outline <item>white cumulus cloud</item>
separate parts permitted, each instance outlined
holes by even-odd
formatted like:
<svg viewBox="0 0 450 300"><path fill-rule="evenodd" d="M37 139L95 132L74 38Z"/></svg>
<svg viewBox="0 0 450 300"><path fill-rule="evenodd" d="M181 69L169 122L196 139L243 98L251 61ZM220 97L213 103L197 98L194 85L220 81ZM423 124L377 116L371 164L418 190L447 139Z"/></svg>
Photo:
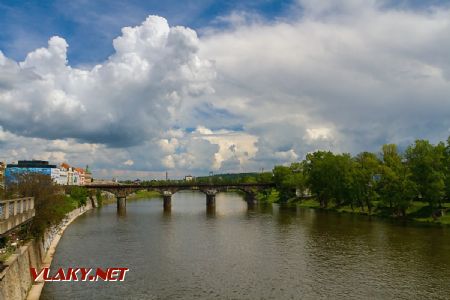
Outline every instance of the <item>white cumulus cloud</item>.
<svg viewBox="0 0 450 300"><path fill-rule="evenodd" d="M62 37L51 37L46 48L39 48L28 54L23 62L17 63L0 54L0 105L2 109L0 124L6 130L19 135L52 139L74 138L80 141L100 143L117 147L140 144L160 135L162 131L170 129L172 125L172 116L180 101L213 92L210 82L215 75L211 62L198 56L198 37L193 30L182 27L170 27L165 19L157 16L149 16L140 26L122 28L122 34L113 41L115 53L104 62L88 70L74 68L69 65L67 59L68 44Z"/></svg>

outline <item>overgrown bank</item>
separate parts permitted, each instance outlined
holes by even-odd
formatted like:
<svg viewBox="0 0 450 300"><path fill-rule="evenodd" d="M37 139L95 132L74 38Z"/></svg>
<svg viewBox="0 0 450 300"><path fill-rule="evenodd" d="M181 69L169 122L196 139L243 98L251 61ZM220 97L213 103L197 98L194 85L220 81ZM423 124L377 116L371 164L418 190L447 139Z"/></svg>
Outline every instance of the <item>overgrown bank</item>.
<svg viewBox="0 0 450 300"><path fill-rule="evenodd" d="M413 201L411 205L406 212L405 216L400 217L392 213L392 210L387 207L382 206L380 202L375 202L372 211L358 207L340 206L331 205L325 208L321 208L319 203L317 200L311 199L299 200L293 199L290 203L291 205L295 205L299 207L330 211L338 213L345 213L362 215L367 216L371 216L383 218L402 219L406 221L410 221L423 223L445 225L450 225L450 203L443 204L442 211L440 216L431 216L432 212L428 203L419 201Z"/></svg>

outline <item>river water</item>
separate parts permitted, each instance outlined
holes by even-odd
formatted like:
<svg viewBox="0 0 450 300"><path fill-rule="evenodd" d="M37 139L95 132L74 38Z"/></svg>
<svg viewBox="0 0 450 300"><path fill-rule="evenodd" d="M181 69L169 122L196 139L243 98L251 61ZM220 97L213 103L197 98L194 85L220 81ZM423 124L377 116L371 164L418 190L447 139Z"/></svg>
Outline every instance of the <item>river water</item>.
<svg viewBox="0 0 450 300"><path fill-rule="evenodd" d="M75 267L126 267L130 269L124 282L52 282L45 285L41 299L306 299L450 299L450 228L422 227L352 215L282 207L276 205L249 209L240 195L232 193L217 194L215 213L206 212L205 195L197 192L179 192L173 196L171 213L164 213L161 199L128 201L126 215L117 215L116 205L108 205L81 216L67 228L58 246L51 269Z"/></svg>

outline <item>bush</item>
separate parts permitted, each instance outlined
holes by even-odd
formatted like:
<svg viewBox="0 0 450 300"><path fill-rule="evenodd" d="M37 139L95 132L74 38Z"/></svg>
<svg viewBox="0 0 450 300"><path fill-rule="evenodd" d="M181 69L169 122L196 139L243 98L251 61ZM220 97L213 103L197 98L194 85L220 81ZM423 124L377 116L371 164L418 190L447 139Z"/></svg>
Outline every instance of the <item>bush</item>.
<svg viewBox="0 0 450 300"><path fill-rule="evenodd" d="M79 207L86 205L86 199L89 195L89 193L87 189L83 187L73 186L75 187L71 188L70 195L71 198L75 200Z"/></svg>
<svg viewBox="0 0 450 300"><path fill-rule="evenodd" d="M275 203L279 201L280 199L280 194L276 189L272 188L270 190L258 193L256 199L257 197L257 200L263 203Z"/></svg>

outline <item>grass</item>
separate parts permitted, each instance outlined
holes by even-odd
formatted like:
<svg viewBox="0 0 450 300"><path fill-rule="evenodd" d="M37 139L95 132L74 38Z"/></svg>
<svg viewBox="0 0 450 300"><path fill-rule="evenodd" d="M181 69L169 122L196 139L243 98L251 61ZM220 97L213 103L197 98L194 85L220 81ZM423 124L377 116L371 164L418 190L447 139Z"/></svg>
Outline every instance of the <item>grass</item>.
<svg viewBox="0 0 450 300"><path fill-rule="evenodd" d="M444 215L440 217L434 218L430 216L432 211L430 207L428 206L424 206L411 215L413 219L414 220L420 222L429 223L433 223L445 225L450 225L450 203L444 203L443 205Z"/></svg>
<svg viewBox="0 0 450 300"><path fill-rule="evenodd" d="M432 209L427 202L414 201L406 211L407 215L406 219L423 223L430 223L446 225L450 225L450 203L444 203L443 208L445 212L443 216L436 218L431 217L432 213ZM387 207L382 207L379 201L375 201L370 215L366 207L363 211L360 207L354 207L354 210L349 206L339 206L341 207L330 206L322 210L333 211L340 213L347 213L363 215L368 215L382 217L394 218L391 210ZM321 209L319 203L313 199L307 199L299 202L289 201L292 203L296 203L297 206L306 208Z"/></svg>
<svg viewBox="0 0 450 300"><path fill-rule="evenodd" d="M314 200L310 199L309 199L301 201L297 204L299 207L314 208L320 208L320 206L318 202Z"/></svg>
<svg viewBox="0 0 450 300"><path fill-rule="evenodd" d="M127 197L130 200L135 200L140 199L151 198L160 197L160 193L155 191L149 191L141 190L143 191L139 191Z"/></svg>

